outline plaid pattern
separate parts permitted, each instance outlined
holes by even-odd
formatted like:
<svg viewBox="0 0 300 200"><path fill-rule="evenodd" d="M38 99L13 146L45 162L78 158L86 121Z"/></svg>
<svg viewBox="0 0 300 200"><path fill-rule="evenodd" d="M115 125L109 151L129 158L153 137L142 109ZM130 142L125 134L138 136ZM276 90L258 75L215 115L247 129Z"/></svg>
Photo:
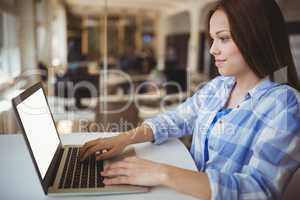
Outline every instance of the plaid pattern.
<svg viewBox="0 0 300 200"><path fill-rule="evenodd" d="M190 152L199 170L204 172L208 175L212 192L212 199L256 199L281 199L285 188L292 175L300 165L300 97L298 92L287 85L275 83L266 78L250 91L240 105L215 123L208 138L209 161L205 162L204 157L205 140L210 126L217 112L224 107L235 83L235 78L219 76L208 83L190 98L173 110L149 119L144 122L152 128L156 144L159 144L172 137L180 137L189 134L194 135Z"/></svg>

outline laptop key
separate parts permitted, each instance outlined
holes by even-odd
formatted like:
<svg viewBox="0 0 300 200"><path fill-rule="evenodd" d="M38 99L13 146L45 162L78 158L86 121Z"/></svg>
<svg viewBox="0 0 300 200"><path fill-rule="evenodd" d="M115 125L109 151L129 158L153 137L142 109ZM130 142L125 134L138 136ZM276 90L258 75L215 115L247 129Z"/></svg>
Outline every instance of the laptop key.
<svg viewBox="0 0 300 200"><path fill-rule="evenodd" d="M103 181L104 179L105 178L101 176L100 173L101 172L103 171L103 161L101 160L97 161L96 162L97 171L96 169L97 174L96 172L97 187L104 187Z"/></svg>
<svg viewBox="0 0 300 200"><path fill-rule="evenodd" d="M72 188L79 188L80 178L81 170L82 166L80 162L80 160L78 154L79 151L77 149L77 153L76 156L77 154L75 165L75 170L73 180Z"/></svg>
<svg viewBox="0 0 300 200"><path fill-rule="evenodd" d="M103 182L104 179L105 178L100 175L98 175L97 178L97 187L100 188L105 186Z"/></svg>
<svg viewBox="0 0 300 200"><path fill-rule="evenodd" d="M64 164L63 172L59 183L59 188L62 188L64 183L65 178L68 166L67 164L69 161L71 154L71 150L69 149L67 154L65 166Z"/></svg>
<svg viewBox="0 0 300 200"><path fill-rule="evenodd" d="M77 158L77 149L79 148L72 148L71 153L71 159L68 165L68 168L66 180L64 186L64 188L71 188L73 177L74 170L75 166L75 162Z"/></svg>
<svg viewBox="0 0 300 200"><path fill-rule="evenodd" d="M95 174L95 169L96 161L95 156L91 156L90 159L90 168L89 172L90 170L89 177L89 187L94 188L95 186L96 179Z"/></svg>
<svg viewBox="0 0 300 200"><path fill-rule="evenodd" d="M91 156L83 162L80 162L79 157L79 148L70 148L68 153L66 162L67 164L64 168L64 173L60 182L60 187L58 188L66 188L64 189L73 188L91 188L104 187L103 181L104 179L100 174L101 171L103 171L103 161L96 161L96 160L95 156Z"/></svg>
<svg viewBox="0 0 300 200"><path fill-rule="evenodd" d="M89 163L85 161L85 162L82 163L83 167L81 178L81 183L80 187L83 188L87 188L88 178L88 171Z"/></svg>

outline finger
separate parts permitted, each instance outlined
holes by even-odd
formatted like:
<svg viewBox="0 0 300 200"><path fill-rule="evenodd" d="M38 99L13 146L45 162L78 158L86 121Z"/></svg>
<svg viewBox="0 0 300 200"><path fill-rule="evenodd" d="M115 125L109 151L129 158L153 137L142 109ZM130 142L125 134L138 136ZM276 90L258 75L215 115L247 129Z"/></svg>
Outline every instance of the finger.
<svg viewBox="0 0 300 200"><path fill-rule="evenodd" d="M102 151L104 149L108 149L110 145L101 143L100 144L92 146L91 148L87 149L87 151L82 155L81 160L82 161L84 160L89 156L97 152L98 151ZM101 156L101 153L100 154Z"/></svg>
<svg viewBox="0 0 300 200"><path fill-rule="evenodd" d="M97 145L92 145L94 146L89 146L89 147L82 150L81 151L79 154L80 160L84 160L86 158L84 158L88 151L89 150Z"/></svg>
<svg viewBox="0 0 300 200"><path fill-rule="evenodd" d="M100 141L100 139L96 139L85 143L80 149L80 156L84 156L82 155L88 150L86 149L93 147L91 146L97 145Z"/></svg>
<svg viewBox="0 0 300 200"><path fill-rule="evenodd" d="M130 174L130 170L123 168L113 168L115 169L110 169L106 171L101 172L101 175L107 177L123 176L129 176Z"/></svg>
<svg viewBox="0 0 300 200"><path fill-rule="evenodd" d="M135 162L139 160L136 156L129 156L131 157L127 157L123 159L123 161L128 162Z"/></svg>
<svg viewBox="0 0 300 200"><path fill-rule="evenodd" d="M134 168L134 167L133 163L122 161L118 161L120 162L116 162L112 164L108 165L107 164L104 168L104 171L111 169L121 168L130 169Z"/></svg>
<svg viewBox="0 0 300 200"><path fill-rule="evenodd" d="M103 182L106 185L110 185L125 184L130 184L130 178L125 176L119 176L121 177L109 178L110 179L105 178Z"/></svg>
<svg viewBox="0 0 300 200"><path fill-rule="evenodd" d="M140 168L144 168L150 165L148 164L152 164L150 163L152 162L144 159L140 159L134 156L135 157L128 157L122 160L123 162L130 163L130 167L132 167L136 169Z"/></svg>
<svg viewBox="0 0 300 200"><path fill-rule="evenodd" d="M93 154L95 154L95 156L100 155L101 155L104 149L107 150L108 147L109 149L109 146L104 144L97 144L99 145L95 145L86 150L82 156L80 157L81 161L86 159L88 157Z"/></svg>
<svg viewBox="0 0 300 200"><path fill-rule="evenodd" d="M110 149L106 148L108 151L104 153L97 155L96 154L96 158L97 162L99 160L104 160L112 157L116 155L117 155L117 151L114 149Z"/></svg>
<svg viewBox="0 0 300 200"><path fill-rule="evenodd" d="M102 139L98 138L98 139L91 140L85 143L82 147L82 149L85 149L89 147L89 146L93 146L100 142Z"/></svg>
<svg viewBox="0 0 300 200"><path fill-rule="evenodd" d="M139 158L135 156L130 156L132 157L128 157L122 160L124 160L124 161L133 163L146 164L153 162L152 161L144 159Z"/></svg>

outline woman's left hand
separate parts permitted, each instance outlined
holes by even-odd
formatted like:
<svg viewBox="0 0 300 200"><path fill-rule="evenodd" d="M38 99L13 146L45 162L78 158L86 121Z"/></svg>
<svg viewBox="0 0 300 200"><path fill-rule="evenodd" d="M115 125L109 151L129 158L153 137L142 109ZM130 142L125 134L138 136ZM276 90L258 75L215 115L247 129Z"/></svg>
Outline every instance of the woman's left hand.
<svg viewBox="0 0 300 200"><path fill-rule="evenodd" d="M105 185L124 184L136 185L143 186L156 186L162 184L166 178L166 170L167 166L159 163L157 163L147 160L140 159L136 157L129 157L122 160L106 166L103 172L100 174L105 177L104 182Z"/></svg>

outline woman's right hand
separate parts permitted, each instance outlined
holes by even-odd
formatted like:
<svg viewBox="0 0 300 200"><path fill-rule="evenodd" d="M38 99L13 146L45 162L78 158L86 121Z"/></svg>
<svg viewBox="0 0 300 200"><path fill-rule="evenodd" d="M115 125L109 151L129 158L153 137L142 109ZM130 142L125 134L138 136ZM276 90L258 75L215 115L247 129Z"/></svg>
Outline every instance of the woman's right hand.
<svg viewBox="0 0 300 200"><path fill-rule="evenodd" d="M129 133L123 133L121 134L113 137L96 139L88 142L83 145L80 150L80 160L83 161L91 155L95 154L96 158L96 160L102 160L110 158L119 155L124 149L124 148L130 144L130 137Z"/></svg>

